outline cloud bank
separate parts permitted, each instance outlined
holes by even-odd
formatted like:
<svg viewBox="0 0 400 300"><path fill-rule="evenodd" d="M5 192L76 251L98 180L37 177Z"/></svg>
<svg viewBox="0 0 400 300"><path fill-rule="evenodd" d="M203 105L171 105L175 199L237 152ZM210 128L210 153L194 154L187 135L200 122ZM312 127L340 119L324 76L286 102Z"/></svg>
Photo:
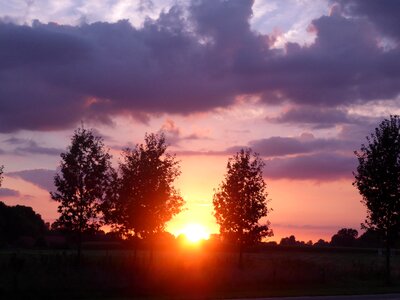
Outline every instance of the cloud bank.
<svg viewBox="0 0 400 300"><path fill-rule="evenodd" d="M36 22L29 26L0 21L0 132L11 132L22 129L37 130L55 130L68 127L83 119L109 123L114 115L130 115L137 118L161 113L184 114L208 111L233 104L239 95L258 95L263 103L290 103L299 107L306 105L315 107L329 113L332 122L352 122L340 111L335 112L335 108L377 100L397 98L400 91L400 53L398 44L400 3L396 1L339 1L342 8L333 10L331 15L315 19L308 29L316 34L315 43L305 46L289 42L282 50L274 48L274 37L253 31L250 25L253 1L193 0L187 9L178 5L160 13L157 19L147 19L141 28L135 28L126 19L115 23L99 22L75 26ZM390 38L394 43L387 42L385 38ZM297 116L293 111L292 119Z"/></svg>

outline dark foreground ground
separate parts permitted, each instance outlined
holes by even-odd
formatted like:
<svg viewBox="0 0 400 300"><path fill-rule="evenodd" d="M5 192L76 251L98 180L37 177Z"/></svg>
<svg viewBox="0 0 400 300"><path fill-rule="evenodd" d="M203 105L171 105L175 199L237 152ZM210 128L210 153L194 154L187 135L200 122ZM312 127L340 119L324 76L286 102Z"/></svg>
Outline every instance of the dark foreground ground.
<svg viewBox="0 0 400 300"><path fill-rule="evenodd" d="M400 299L400 294L382 294L378 295L364 295L342 296L319 296L293 297L289 297L269 298L256 298L256 300L396 300ZM255 298L242 298L240 299L234 299L237 300L255 300Z"/></svg>
<svg viewBox="0 0 400 300"><path fill-rule="evenodd" d="M212 251L182 248L169 251L155 251L152 259L148 251L141 251L135 256L133 251L114 250L104 251L86 250L80 264L77 264L74 252L70 251L40 250L0 251L0 299L145 299L212 299L293 296L338 295L400 293L400 256L393 256L393 286L386 286L384 278L384 257L378 255L378 251L364 252L355 250L350 252L318 251L309 252L299 249L266 251L246 254L243 267L238 269L236 253ZM368 299L365 295L358 298L336 298L339 299Z"/></svg>

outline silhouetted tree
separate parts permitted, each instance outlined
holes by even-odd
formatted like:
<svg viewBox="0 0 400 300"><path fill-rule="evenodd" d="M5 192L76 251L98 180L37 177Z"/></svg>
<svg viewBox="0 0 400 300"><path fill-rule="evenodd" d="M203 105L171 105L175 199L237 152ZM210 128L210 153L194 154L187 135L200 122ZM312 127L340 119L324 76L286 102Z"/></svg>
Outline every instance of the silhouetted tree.
<svg viewBox="0 0 400 300"><path fill-rule="evenodd" d="M367 229L357 240L357 246L363 247L367 247L372 248L372 247L377 248L383 247L384 245L382 238L382 235L375 231L370 229Z"/></svg>
<svg viewBox="0 0 400 300"><path fill-rule="evenodd" d="M283 246L296 246L298 244L298 240L297 242L296 239L294 235L289 236L291 237L287 237L281 238L280 245Z"/></svg>
<svg viewBox="0 0 400 300"><path fill-rule="evenodd" d="M326 247L330 245L329 243L322 239L320 239L312 246L319 247Z"/></svg>
<svg viewBox="0 0 400 300"><path fill-rule="evenodd" d="M2 164L0 167L0 187L1 187L3 179L3 173L4 167Z"/></svg>
<svg viewBox="0 0 400 300"><path fill-rule="evenodd" d="M354 229L350 228L342 228L336 234L332 236L330 244L333 246L342 247L350 247L355 246L356 240L358 236L358 231Z"/></svg>
<svg viewBox="0 0 400 300"><path fill-rule="evenodd" d="M231 241L239 245L239 266L242 266L242 254L244 245L261 241L262 237L271 236L272 232L269 228L269 222L267 221L261 226L258 221L269 213L266 186L266 184L263 178L262 170L264 163L258 154L252 152L251 149L242 149L228 160L225 178L213 196L214 213L217 222L220 226L220 233L223 239Z"/></svg>
<svg viewBox="0 0 400 300"><path fill-rule="evenodd" d="M78 263L80 259L82 239L82 233L89 230L98 229L100 225L100 205L105 199L113 177L113 171L110 161L111 157L109 153L105 150L102 138L94 135L92 131L82 128L78 128L71 139L71 143L66 152L61 154L60 173L55 175L54 182L58 192L50 192L52 198L60 203L57 210L61 214L54 227L63 228L76 234L77 238L78 254Z"/></svg>
<svg viewBox="0 0 400 300"><path fill-rule="evenodd" d="M286 237L281 239L280 244L282 246L306 246L306 245L310 246L312 245L312 241L308 241L306 244L304 241L300 241L296 240L295 236L293 235L289 236L291 237Z"/></svg>
<svg viewBox="0 0 400 300"><path fill-rule="evenodd" d="M179 164L175 156L166 152L167 148L165 137L163 134L146 134L144 144L139 144L133 149L127 148L123 153L123 161L119 167L119 177L116 183L117 191L114 197L109 199L113 201L106 202L107 210L106 216L107 222L111 224L125 236L135 235L135 237L144 238L151 240L153 236L164 231L166 223L175 215L180 212L184 202L178 191L174 188L173 183L180 174Z"/></svg>
<svg viewBox="0 0 400 300"><path fill-rule="evenodd" d="M390 249L395 239L398 235L400 223L400 120L399 116L390 116L390 119L386 119L382 121L372 134L367 137L367 144L362 144L360 150L355 152L359 163L353 184L357 187L363 198L362 201L366 207L368 212L367 217L363 226L377 231L383 234L386 245L386 268L387 282L390 283Z"/></svg>
<svg viewBox="0 0 400 300"><path fill-rule="evenodd" d="M15 243L19 238L24 237L29 237L36 240L44 234L47 229L45 223L39 214L38 214L30 207L18 205L14 206L8 206L0 201L0 240L3 240L3 242L11 243Z"/></svg>

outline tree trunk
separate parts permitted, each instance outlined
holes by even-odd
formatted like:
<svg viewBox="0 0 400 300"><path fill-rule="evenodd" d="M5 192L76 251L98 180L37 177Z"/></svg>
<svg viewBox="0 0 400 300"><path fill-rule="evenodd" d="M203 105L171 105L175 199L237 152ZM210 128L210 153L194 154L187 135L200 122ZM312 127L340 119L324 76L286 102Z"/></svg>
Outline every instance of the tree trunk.
<svg viewBox="0 0 400 300"><path fill-rule="evenodd" d="M152 265L153 261L153 253L154 249L153 238L152 236L150 239L150 246L149 244L150 248L150 265Z"/></svg>
<svg viewBox="0 0 400 300"><path fill-rule="evenodd" d="M134 263L136 263L137 259L137 255L138 241L137 243L138 238L136 234L137 233L134 233L132 238L132 242L134 251Z"/></svg>
<svg viewBox="0 0 400 300"><path fill-rule="evenodd" d="M77 261L78 267L81 263L81 256L82 240L82 231L80 230L78 231L77 248Z"/></svg>
<svg viewBox="0 0 400 300"><path fill-rule="evenodd" d="M137 244L135 240L134 245L134 261L136 264L137 258Z"/></svg>
<svg viewBox="0 0 400 300"><path fill-rule="evenodd" d="M387 285L391 285L391 274L390 257L391 256L390 249L391 251L390 245L390 241L388 237L387 236L386 243L386 281Z"/></svg>
<svg viewBox="0 0 400 300"><path fill-rule="evenodd" d="M240 241L239 246L239 255L238 266L241 270L243 267L243 248L242 241Z"/></svg>
<svg viewBox="0 0 400 300"><path fill-rule="evenodd" d="M243 231L244 230L240 229L239 234L239 255L238 262L238 266L241 270L243 267Z"/></svg>

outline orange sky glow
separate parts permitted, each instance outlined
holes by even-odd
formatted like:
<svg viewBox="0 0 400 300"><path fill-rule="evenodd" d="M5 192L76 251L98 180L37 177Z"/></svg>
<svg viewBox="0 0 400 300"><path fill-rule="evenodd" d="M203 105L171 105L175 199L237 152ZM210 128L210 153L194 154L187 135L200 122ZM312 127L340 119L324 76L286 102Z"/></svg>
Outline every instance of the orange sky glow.
<svg viewBox="0 0 400 300"><path fill-rule="evenodd" d="M270 221L274 235L266 240L277 241L293 234L299 240L328 240L341 228L353 228L362 233L360 224L365 220L366 212L357 189L352 184L357 163L355 152L379 123L390 115L400 114L400 84L397 67L400 60L400 45L397 27L387 24L397 24L399 19L387 5L380 5L376 15L388 15L388 22L374 16L375 8L369 10L370 1L284 1L278 0L230 1L220 0L176 1L168 0L134 1L128 5L122 0L102 2L70 1L4 1L0 6L0 41L0 56L5 67L0 69L0 166L4 165L4 180L0 189L0 202L30 206L50 223L58 218L57 203L50 199L49 191L54 191L53 180L60 162L60 153L65 152L75 129L82 124L102 137L112 157L112 165L118 169L122 149L142 143L146 133L164 133L171 153L176 153L182 173L175 183L186 203L182 211L166 224L166 230L175 235L182 233L189 224L200 224L207 235L219 232L213 213L212 196L224 177L228 158L241 148L250 147L265 160L264 177L267 184L270 213L264 221Z"/></svg>

